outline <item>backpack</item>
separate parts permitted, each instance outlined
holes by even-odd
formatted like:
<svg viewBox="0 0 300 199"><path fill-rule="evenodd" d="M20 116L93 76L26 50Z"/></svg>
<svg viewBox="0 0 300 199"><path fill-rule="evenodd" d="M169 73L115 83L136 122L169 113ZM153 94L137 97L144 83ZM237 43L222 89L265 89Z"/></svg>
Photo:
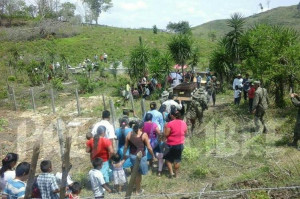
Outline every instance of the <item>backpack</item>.
<svg viewBox="0 0 300 199"><path fill-rule="evenodd" d="M34 181L32 187L32 191L31 198L41 198L41 194L39 189L38 186L37 180L38 176L35 176Z"/></svg>

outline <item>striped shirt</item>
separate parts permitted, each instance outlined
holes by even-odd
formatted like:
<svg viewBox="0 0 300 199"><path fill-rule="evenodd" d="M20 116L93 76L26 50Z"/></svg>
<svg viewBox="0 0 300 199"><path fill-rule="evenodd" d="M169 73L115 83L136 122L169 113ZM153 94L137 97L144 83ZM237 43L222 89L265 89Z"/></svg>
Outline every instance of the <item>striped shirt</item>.
<svg viewBox="0 0 300 199"><path fill-rule="evenodd" d="M9 180L7 183L5 188L3 192L4 195L7 195L7 198L10 199L15 199L24 198L25 194L26 183L17 179L13 179L15 180Z"/></svg>

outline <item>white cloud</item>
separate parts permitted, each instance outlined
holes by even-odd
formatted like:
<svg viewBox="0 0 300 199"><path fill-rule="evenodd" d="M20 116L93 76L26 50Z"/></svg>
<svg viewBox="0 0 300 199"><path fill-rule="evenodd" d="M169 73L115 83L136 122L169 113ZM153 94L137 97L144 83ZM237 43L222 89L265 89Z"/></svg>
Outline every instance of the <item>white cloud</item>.
<svg viewBox="0 0 300 199"><path fill-rule="evenodd" d="M121 8L128 11L134 11L142 9L147 9L148 6L147 5L144 1L138 1L130 3L121 2L120 5Z"/></svg>

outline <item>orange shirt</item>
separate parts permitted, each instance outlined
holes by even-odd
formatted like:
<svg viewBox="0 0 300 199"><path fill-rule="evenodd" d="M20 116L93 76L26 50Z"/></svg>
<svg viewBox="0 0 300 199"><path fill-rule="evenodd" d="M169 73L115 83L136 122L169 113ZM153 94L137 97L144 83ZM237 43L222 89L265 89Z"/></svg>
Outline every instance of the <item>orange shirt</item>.
<svg viewBox="0 0 300 199"><path fill-rule="evenodd" d="M93 150L94 144L94 140L93 138L87 141L86 144L87 147L91 148L92 154L92 159L94 159L98 157L102 158L103 162L104 162L108 161L109 157L109 152L108 148L113 145L112 144L110 140L106 138L100 137L98 143L97 151L95 151Z"/></svg>

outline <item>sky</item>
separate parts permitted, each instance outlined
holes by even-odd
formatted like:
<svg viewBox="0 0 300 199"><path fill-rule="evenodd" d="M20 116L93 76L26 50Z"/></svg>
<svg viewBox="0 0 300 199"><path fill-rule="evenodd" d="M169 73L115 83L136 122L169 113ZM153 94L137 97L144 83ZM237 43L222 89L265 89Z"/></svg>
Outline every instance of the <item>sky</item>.
<svg viewBox="0 0 300 199"><path fill-rule="evenodd" d="M284 6L297 5L300 0L112 0L113 6L109 11L100 15L98 22L99 24L117 27L132 28L152 28L154 24L160 29L165 29L168 23L171 22L188 21L192 27L217 19L225 19L230 18L231 14L238 12L242 14L246 17L261 12L259 5L261 3L265 11L277 7ZM84 15L84 9L82 5L82 0L60 0L61 3L69 1L77 5L77 13Z"/></svg>

